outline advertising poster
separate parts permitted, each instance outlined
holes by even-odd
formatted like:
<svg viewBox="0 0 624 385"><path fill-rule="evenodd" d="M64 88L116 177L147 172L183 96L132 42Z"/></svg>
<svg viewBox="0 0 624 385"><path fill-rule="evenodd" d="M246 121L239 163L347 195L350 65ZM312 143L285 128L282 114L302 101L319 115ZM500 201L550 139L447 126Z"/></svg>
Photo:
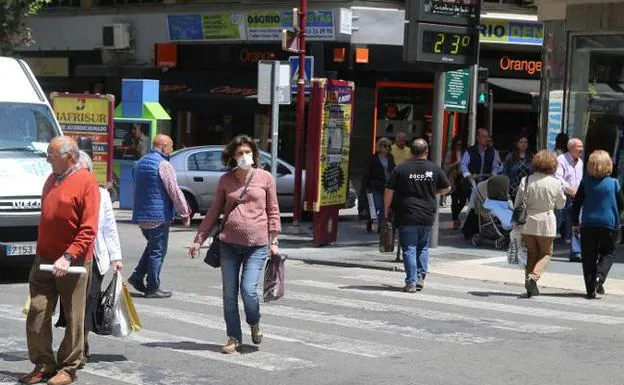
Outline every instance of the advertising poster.
<svg viewBox="0 0 624 385"><path fill-rule="evenodd" d="M247 33L248 40L261 41L272 41L281 40L281 29L291 29L293 24L292 15L292 11L265 11L248 13L246 17ZM308 11L306 29L306 38L310 40L335 40L335 31L333 11L328 10L324 11Z"/></svg>
<svg viewBox="0 0 624 385"><path fill-rule="evenodd" d="M139 160L142 156L146 155L151 148L151 121L138 121L134 122L122 121L116 120L114 128L114 158L120 160L130 160L134 161Z"/></svg>
<svg viewBox="0 0 624 385"><path fill-rule="evenodd" d="M354 89L353 83L349 82L328 81L325 93L325 98L322 111L321 130L320 184L320 206L342 205L346 202L349 184L348 176L352 122L353 95Z"/></svg>
<svg viewBox="0 0 624 385"><path fill-rule="evenodd" d="M557 135L562 132L563 95L563 90L555 90L549 93L548 121L547 132L547 147L550 151L555 149Z"/></svg>
<svg viewBox="0 0 624 385"><path fill-rule="evenodd" d="M70 136L76 140L81 148L92 157L95 176L98 182L103 185L112 180L112 139L114 108L114 95L108 95L70 94L52 93L51 98L52 106L58 121L61 126L64 135Z"/></svg>
<svg viewBox="0 0 624 385"><path fill-rule="evenodd" d="M244 33L244 18L243 14L227 13L212 13L208 14L172 15L167 16L167 21L169 32L170 41L191 41L214 40L242 40L245 38Z"/></svg>

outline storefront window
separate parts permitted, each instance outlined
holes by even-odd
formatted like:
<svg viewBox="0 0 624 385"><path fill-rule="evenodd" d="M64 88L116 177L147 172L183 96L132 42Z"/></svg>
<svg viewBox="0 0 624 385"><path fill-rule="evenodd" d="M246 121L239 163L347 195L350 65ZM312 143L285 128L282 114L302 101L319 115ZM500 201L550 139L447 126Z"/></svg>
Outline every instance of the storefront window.
<svg viewBox="0 0 624 385"><path fill-rule="evenodd" d="M600 137L609 142L612 148L605 148L613 153L618 142L619 133L624 127L622 123L624 116L624 35L593 35L591 36L571 36L570 52L571 52L566 114L566 124L568 135L586 139Z"/></svg>
<svg viewBox="0 0 624 385"><path fill-rule="evenodd" d="M397 133L402 132L406 133L409 138L413 137L424 136L426 132L428 123L431 119L432 89L430 84L423 84L401 83L396 85L390 84L386 84L382 85L377 88L377 112L376 123L377 127L376 134L377 137L383 137L394 138Z"/></svg>

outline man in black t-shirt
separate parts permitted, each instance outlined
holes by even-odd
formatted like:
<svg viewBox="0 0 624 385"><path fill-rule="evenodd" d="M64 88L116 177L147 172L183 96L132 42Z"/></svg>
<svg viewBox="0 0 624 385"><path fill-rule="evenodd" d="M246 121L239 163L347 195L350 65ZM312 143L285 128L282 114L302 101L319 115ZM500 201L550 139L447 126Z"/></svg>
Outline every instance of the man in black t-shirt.
<svg viewBox="0 0 624 385"><path fill-rule="evenodd" d="M450 192L450 184L443 170L436 164L428 160L429 148L427 142L423 139L416 139L412 144L411 148L413 159L398 166L393 170L387 183L384 198L385 217L389 219L393 200L396 198L396 222L399 227L399 242L402 249L406 276L404 291L411 293L422 290L428 267L428 246L431 230L437 214L438 201L435 194L445 194Z"/></svg>

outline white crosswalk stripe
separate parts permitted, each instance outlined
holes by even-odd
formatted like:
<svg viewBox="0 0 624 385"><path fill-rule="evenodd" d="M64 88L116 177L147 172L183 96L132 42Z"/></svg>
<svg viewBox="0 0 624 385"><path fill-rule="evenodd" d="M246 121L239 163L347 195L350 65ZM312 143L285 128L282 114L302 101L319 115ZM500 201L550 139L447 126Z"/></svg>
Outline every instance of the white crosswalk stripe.
<svg viewBox="0 0 624 385"><path fill-rule="evenodd" d="M423 293L420 293L409 298L415 301L428 302L484 310L545 318L594 323L609 325L615 325L624 323L624 318L602 315L593 315L587 318L587 314L533 307L472 300L468 299L448 297ZM405 293L376 290L350 290L343 284L310 280L296 280L294 281L288 281L289 285L294 285L310 287L320 289L326 289L335 290L343 292L348 291L361 294L406 299Z"/></svg>
<svg viewBox="0 0 624 385"><path fill-rule="evenodd" d="M126 352L120 361L89 362L78 374L90 384L118 383L122 384L149 385L214 384L225 383L228 371L244 370L250 373L290 376L291 372L330 366L337 357L373 361L388 357L415 357L436 345L460 346L455 349L482 349L479 344L524 341L532 334L539 334L542 339L554 334L556 339L588 324L619 325L624 323L624 304L594 302L565 297L538 297L530 301L509 302L522 289L482 284L449 284L444 279L427 281L426 291L412 295L383 288L384 284L396 282L399 275L385 272L348 275L344 272L328 279L288 279L285 299L262 305L264 342L259 348L244 344L239 354L225 355L219 351L226 338L221 296L216 294L220 287L213 284L202 286L206 293L175 291L171 300L153 301L140 298L134 302L146 328L123 339L107 336L91 335L90 345ZM20 363L20 369L30 367L23 334L11 339L0 327L0 385L15 384L14 370L5 370L16 362ZM12 304L0 304L0 322L8 330L24 330L25 317L16 299ZM486 299L471 299L470 293L493 294ZM610 310L612 315L583 312L598 309ZM178 366L180 362L202 368L196 373L184 366ZM242 318L246 342L250 330ZM160 365L148 360L153 353L156 362L165 363ZM170 360L178 365L166 365Z"/></svg>
<svg viewBox="0 0 624 385"><path fill-rule="evenodd" d="M265 338L287 342L298 343L321 349L368 357L379 357L410 352L415 350L398 346L386 345L339 336L273 325L262 322ZM217 330L223 330L223 318L198 313L147 305L137 305L140 314L169 319Z"/></svg>
<svg viewBox="0 0 624 385"><path fill-rule="evenodd" d="M342 326L376 332L396 334L401 336L433 341L462 344L485 343L497 341L497 338L480 336L469 333L460 332L446 333L434 333L421 328L417 328L409 326L401 326L382 321L355 318L342 315L297 308L280 305L271 305L263 308L263 313L277 316L305 321L311 321ZM222 307L222 302L221 298L190 293L176 292L176 299L185 302Z"/></svg>

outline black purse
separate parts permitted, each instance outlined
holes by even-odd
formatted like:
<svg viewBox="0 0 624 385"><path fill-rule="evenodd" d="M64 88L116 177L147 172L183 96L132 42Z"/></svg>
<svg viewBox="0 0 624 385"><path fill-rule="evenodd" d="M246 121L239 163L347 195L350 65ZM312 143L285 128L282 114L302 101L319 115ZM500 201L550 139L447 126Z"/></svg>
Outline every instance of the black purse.
<svg viewBox="0 0 624 385"><path fill-rule="evenodd" d="M526 222L528 214L527 213L528 190L529 180L530 174L526 177L525 184L523 194L523 198L522 202L518 207L514 207L512 215L512 222L518 225L524 225Z"/></svg>
<svg viewBox="0 0 624 385"><path fill-rule="evenodd" d="M247 181L243 189L236 202L218 223L212 237L212 242L209 247L203 262L214 268L218 268L221 266L220 255L220 241L219 236L223 229L226 221L229 215L242 201L247 192L249 186L255 174L256 169L253 169L250 176Z"/></svg>
<svg viewBox="0 0 624 385"><path fill-rule="evenodd" d="M113 323L115 320L115 314L114 305L117 279L116 272L106 289L102 294L96 310L95 319L95 324L96 322L94 333L101 335L112 335L113 329Z"/></svg>

